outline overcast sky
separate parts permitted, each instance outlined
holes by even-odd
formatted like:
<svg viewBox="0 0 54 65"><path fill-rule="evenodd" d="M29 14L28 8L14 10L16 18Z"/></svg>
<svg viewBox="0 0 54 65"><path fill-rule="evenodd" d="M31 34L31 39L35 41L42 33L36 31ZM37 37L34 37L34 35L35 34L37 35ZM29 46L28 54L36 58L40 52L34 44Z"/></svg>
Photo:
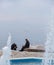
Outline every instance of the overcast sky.
<svg viewBox="0 0 54 65"><path fill-rule="evenodd" d="M51 4L54 8L54 5L52 5L53 3L51 2L54 2L53 0L0 0L0 46L5 45L7 40L8 34L10 32L12 36L12 42L15 42L19 45L17 46L22 46L25 42L25 38L28 38L33 46L35 44L37 44L35 43L39 44L43 43L41 44L45 43L48 30L49 30L49 23L51 19Z"/></svg>

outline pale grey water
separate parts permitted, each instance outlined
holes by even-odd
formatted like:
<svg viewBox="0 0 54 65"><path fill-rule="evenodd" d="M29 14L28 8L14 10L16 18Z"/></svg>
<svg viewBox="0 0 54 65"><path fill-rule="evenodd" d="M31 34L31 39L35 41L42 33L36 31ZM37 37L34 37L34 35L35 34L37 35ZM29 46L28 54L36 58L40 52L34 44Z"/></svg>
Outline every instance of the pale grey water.
<svg viewBox="0 0 54 65"><path fill-rule="evenodd" d="M5 0L1 0L0 3L0 50L4 45L5 47L6 43L9 31L12 35L12 43L15 42L18 46L18 48L22 48L21 47L25 42L25 38L28 38L30 40L31 44L35 45L36 44L41 44L45 43L46 37L46 35L48 31L49 27L48 26L49 21L50 23L51 11L51 2L53 1L49 0L33 0L35 1L31 0L22 0L24 1L20 0L15 0L17 1L13 0L8 0L10 1Z"/></svg>
<svg viewBox="0 0 54 65"><path fill-rule="evenodd" d="M47 28L48 30L47 24L43 23L39 24L41 23L30 23L32 22L28 23L30 22L25 22L21 24L21 22L5 22L7 23L4 22L0 24L1 25L2 25L0 29L2 28L2 30L0 32L0 50L4 45L5 47L7 39L8 35L9 31L10 32L12 36L12 43L15 42L18 46L19 49L22 45L26 44L25 43L25 38L28 38L30 42L32 45L39 44L43 44L46 40ZM13 25L12 26L12 24L13 24ZM27 24L28 24L28 25L27 26ZM4 30L3 31L3 29L4 29ZM36 30L36 31L35 32L35 30Z"/></svg>

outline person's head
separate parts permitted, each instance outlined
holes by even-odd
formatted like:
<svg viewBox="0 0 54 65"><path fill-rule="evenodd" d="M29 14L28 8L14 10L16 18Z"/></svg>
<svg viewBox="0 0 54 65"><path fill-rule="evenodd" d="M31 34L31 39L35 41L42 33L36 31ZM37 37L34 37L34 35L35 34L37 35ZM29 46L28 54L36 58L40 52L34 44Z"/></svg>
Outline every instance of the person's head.
<svg viewBox="0 0 54 65"><path fill-rule="evenodd" d="M11 46L11 50L16 50L17 48L17 46L14 42Z"/></svg>
<svg viewBox="0 0 54 65"><path fill-rule="evenodd" d="M27 37L25 40L28 41Z"/></svg>

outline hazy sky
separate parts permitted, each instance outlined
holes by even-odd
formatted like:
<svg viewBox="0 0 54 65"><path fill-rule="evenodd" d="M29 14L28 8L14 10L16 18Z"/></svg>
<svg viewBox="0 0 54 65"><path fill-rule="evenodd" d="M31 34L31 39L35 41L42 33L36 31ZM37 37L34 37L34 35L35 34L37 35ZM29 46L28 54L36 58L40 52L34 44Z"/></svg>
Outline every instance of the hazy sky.
<svg viewBox="0 0 54 65"><path fill-rule="evenodd" d="M47 34L49 27L49 23L51 19L51 6L52 2L54 2L53 0L0 0L0 46L1 46L5 45L7 40L8 34L10 32L12 36L12 42L15 42L19 45L17 46L22 46L25 42L25 38L28 38L33 46L34 44L38 43L36 44L45 43Z"/></svg>

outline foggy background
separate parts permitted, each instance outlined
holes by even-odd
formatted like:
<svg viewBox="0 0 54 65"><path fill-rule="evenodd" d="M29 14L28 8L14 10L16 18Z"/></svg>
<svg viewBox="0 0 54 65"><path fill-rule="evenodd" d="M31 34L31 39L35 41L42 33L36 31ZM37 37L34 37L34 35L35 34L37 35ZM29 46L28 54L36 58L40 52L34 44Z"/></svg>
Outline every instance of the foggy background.
<svg viewBox="0 0 54 65"><path fill-rule="evenodd" d="M15 42L18 46L19 50L21 47L21 46L25 44L25 38L28 38L29 42L30 40L31 45L40 44L44 44L46 40L47 33L49 30L49 23L51 20L51 7L53 0L0 0L0 50L4 45L5 47L7 40L9 31L11 33L12 39L12 43Z"/></svg>

